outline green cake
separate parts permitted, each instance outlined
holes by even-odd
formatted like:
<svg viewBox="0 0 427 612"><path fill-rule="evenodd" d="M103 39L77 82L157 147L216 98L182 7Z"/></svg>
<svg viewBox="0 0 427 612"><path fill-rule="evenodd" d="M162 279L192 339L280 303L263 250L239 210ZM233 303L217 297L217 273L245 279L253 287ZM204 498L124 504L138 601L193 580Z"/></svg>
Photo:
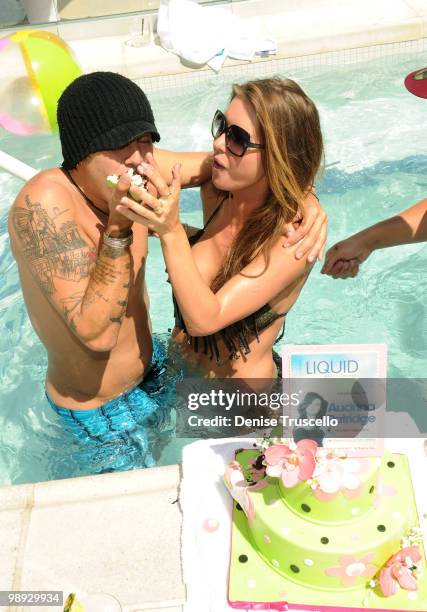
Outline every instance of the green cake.
<svg viewBox="0 0 427 612"><path fill-rule="evenodd" d="M426 563L407 457L385 451L382 456L365 458L349 457L321 448L312 440L302 440L293 449L286 445L275 445L263 450L240 450L226 471L225 482L234 499L229 588L229 603L234 608L280 610L295 609L318 610L427 610L427 582L425 574Z"/></svg>

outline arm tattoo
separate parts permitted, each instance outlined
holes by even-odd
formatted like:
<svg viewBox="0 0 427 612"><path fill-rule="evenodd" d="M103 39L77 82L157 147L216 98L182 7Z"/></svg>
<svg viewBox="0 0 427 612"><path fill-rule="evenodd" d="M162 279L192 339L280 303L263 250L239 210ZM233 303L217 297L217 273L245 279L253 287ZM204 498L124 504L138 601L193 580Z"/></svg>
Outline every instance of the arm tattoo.
<svg viewBox="0 0 427 612"><path fill-rule="evenodd" d="M17 207L13 212L13 224L26 258L30 265L34 275L37 276L43 292L50 299L55 292L54 279L60 279L78 282L83 279L89 279L85 291L78 291L59 300L63 316L72 330L76 333L76 324L88 307L104 305L105 316L113 323L121 323L126 312L128 301L128 292L130 288L129 275L131 268L129 261L129 251L115 249L101 243L98 254L97 249L88 245L82 237L75 221L60 222L55 220L66 211L55 207L52 213L48 213L39 202L33 202L26 194L25 199L27 207ZM122 257L123 263L117 262Z"/></svg>
<svg viewBox="0 0 427 612"><path fill-rule="evenodd" d="M17 207L14 211L12 219L14 227L22 245L24 254L40 281L43 292L50 297L54 292L54 278L59 278L76 281L89 277L96 261L96 249L91 247L82 239L77 224L73 221L55 224L55 219L63 213L58 208L54 208L54 215L50 215L44 210L39 202L32 203L28 195L24 197L28 208Z"/></svg>
<svg viewBox="0 0 427 612"><path fill-rule="evenodd" d="M93 275L95 281L101 285L114 285L119 277L121 276L121 271L107 261L99 259Z"/></svg>

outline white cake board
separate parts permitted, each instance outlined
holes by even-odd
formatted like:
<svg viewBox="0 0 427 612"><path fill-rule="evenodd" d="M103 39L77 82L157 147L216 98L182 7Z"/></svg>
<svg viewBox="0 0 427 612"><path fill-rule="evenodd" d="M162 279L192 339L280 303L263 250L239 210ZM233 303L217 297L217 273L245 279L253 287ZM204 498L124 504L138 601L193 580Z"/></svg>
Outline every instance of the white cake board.
<svg viewBox="0 0 427 612"><path fill-rule="evenodd" d="M232 500L223 483L223 475L226 465L234 459L235 451L240 448L251 448L255 441L253 438L230 438L224 439L198 441L185 447L183 451L183 478L180 495L180 503L183 514L182 545L182 557L183 575L187 590L187 599L183 612L225 612L234 610L227 604L228 573L230 546ZM385 447L394 453L405 453L409 459L420 521L427 542L427 521L423 518L427 510L427 490L424 476L427 465L423 439L385 439Z"/></svg>

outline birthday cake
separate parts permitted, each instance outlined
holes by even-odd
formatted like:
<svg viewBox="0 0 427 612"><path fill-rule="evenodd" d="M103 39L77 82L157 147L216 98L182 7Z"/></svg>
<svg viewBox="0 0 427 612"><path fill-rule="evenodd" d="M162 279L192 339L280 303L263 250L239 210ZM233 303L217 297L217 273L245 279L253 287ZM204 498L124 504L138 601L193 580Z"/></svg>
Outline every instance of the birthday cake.
<svg viewBox="0 0 427 612"><path fill-rule="evenodd" d="M223 479L234 500L229 592L229 603L234 608L281 610L293 609L318 610L427 610L426 561L408 464L406 456L385 451L382 456L364 457L346 456L345 452L319 448L313 440L302 440L295 445L278 444L262 449L243 449L236 452L235 460L227 468Z"/></svg>

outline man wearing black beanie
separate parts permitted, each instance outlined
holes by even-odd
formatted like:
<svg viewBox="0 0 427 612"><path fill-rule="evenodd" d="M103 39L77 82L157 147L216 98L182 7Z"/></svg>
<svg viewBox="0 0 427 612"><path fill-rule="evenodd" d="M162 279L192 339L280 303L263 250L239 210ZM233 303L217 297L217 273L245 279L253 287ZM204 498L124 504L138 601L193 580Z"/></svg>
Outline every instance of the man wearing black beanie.
<svg viewBox="0 0 427 612"><path fill-rule="evenodd" d="M48 351L47 396L51 405L86 447L96 449L86 461L92 463L91 471L97 472L153 465L144 424L162 421L164 408L146 392L145 381L150 374L153 349L144 274L147 252L147 230L141 224L134 224L116 211L116 206L132 185L129 173L142 174L145 157L152 153L168 185L171 181L171 167L180 162L183 186L197 185L211 177L210 155L206 153L174 153L152 147L160 138L148 99L137 85L123 76L109 72L97 72L77 78L63 93L58 104L58 123L63 155L62 167L43 171L28 182L17 196L9 215L9 229L13 251L17 260L25 300L33 326ZM120 176L116 189L108 185L107 176Z"/></svg>

